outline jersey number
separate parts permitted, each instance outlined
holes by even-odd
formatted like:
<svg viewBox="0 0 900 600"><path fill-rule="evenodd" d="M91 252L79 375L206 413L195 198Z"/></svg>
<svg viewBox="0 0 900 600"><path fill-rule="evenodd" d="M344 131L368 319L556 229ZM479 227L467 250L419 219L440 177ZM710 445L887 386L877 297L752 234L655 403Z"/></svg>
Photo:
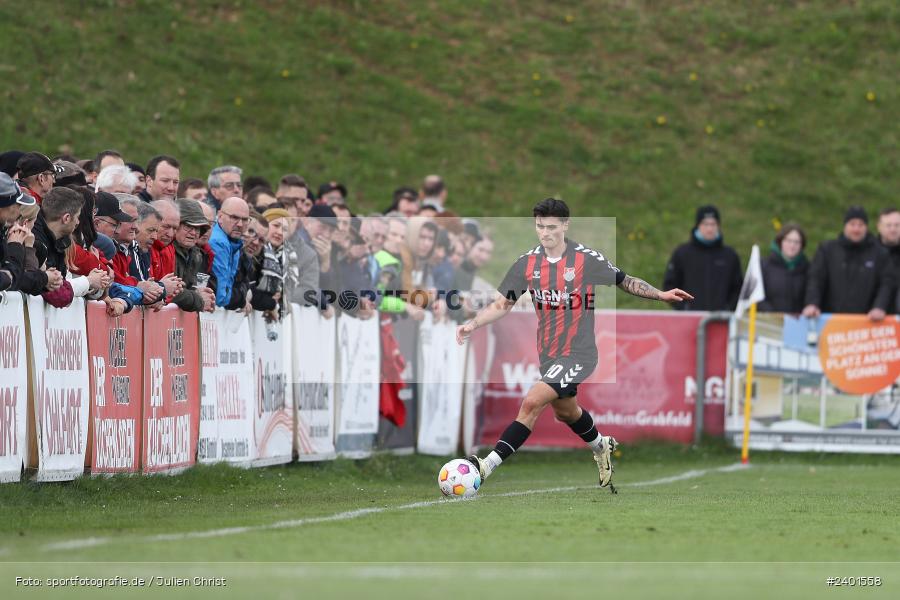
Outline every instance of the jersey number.
<svg viewBox="0 0 900 600"><path fill-rule="evenodd" d="M555 364L551 366L545 374L545 378L553 379L557 377L562 371L564 367L560 364Z"/></svg>

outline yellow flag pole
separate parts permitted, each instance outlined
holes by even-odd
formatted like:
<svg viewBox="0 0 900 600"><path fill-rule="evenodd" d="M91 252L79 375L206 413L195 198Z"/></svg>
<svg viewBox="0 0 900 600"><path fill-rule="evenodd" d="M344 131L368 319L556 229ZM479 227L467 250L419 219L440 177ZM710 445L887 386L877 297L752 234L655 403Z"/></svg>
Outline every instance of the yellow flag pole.
<svg viewBox="0 0 900 600"><path fill-rule="evenodd" d="M749 442L752 396L753 362L753 353L755 342L756 308L756 303L750 304L749 315L748 351L746 381L744 403L744 423L741 461L744 465L749 463Z"/></svg>

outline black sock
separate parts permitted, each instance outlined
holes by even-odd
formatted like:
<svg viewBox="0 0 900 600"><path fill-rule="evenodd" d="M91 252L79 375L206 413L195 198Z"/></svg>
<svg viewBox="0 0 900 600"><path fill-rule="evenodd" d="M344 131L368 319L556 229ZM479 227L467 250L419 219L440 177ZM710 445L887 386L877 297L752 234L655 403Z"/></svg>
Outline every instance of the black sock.
<svg viewBox="0 0 900 600"><path fill-rule="evenodd" d="M531 433L530 429L518 421L513 421L504 431L496 445L494 450L504 461L513 454L527 439Z"/></svg>
<svg viewBox="0 0 900 600"><path fill-rule="evenodd" d="M569 424L570 429L584 441L589 444L595 440L599 434L595 426L592 418L590 414L587 410L582 410L582 414L580 418L574 422Z"/></svg>

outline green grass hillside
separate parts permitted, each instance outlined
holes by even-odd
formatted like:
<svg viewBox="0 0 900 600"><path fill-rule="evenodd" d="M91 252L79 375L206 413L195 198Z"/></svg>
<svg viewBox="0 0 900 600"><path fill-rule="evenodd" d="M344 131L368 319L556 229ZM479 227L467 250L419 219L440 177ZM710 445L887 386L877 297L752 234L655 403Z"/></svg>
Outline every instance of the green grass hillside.
<svg viewBox="0 0 900 600"><path fill-rule="evenodd" d="M743 0L716 1L456 2L153 2L146 0L55 2L35 0L24 11L20 3L0 3L3 148L87 155L112 146L139 163L161 151L183 159L183 176L204 176L212 165L231 162L270 178L295 170L316 183L335 178L347 182L357 211L381 209L397 184L417 184L426 172L443 173L451 190L450 207L464 214L524 216L536 200L555 193L568 200L579 214L618 217L618 262L627 270L658 283L673 245L687 238L696 205L713 201L723 210L725 237L746 258L751 242L769 244L774 223L797 219L816 241L837 233L845 205L860 202L873 212L899 200L898 73L900 69L900 5L891 0L766 3Z"/></svg>

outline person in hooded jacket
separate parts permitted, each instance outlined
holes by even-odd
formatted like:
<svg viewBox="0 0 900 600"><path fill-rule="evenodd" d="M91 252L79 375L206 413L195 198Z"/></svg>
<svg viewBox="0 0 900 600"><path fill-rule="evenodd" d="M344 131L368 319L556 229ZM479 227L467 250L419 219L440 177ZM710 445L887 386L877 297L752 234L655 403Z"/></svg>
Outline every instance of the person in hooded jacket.
<svg viewBox="0 0 900 600"><path fill-rule="evenodd" d="M889 254L889 280L892 288L889 297L889 301L886 310L887 314L895 314L900 311L900 211L895 207L890 207L882 210L877 223L878 237L878 242Z"/></svg>
<svg viewBox="0 0 900 600"><path fill-rule="evenodd" d="M742 284L742 272L739 258L734 249L724 244L720 226L721 218L718 209L711 204L697 208L694 228L689 241L677 247L668 262L664 278L663 289L679 288L693 295L694 299L675 304L673 308L678 310L729 311L736 307Z"/></svg>
<svg viewBox="0 0 900 600"><path fill-rule="evenodd" d="M822 313L843 313L868 314L869 318L876 321L883 319L890 300L891 285L888 274L889 257L887 250L880 245L868 230L868 215L862 207L852 206L846 211L842 233L835 239L825 241L819 245L809 270L803 316L815 318Z"/></svg>
<svg viewBox="0 0 900 600"><path fill-rule="evenodd" d="M795 224L785 224L772 242L770 256L761 265L766 299L759 303L759 310L765 312L779 312L795 314L803 311L809 263L805 255L806 237L800 226Z"/></svg>

